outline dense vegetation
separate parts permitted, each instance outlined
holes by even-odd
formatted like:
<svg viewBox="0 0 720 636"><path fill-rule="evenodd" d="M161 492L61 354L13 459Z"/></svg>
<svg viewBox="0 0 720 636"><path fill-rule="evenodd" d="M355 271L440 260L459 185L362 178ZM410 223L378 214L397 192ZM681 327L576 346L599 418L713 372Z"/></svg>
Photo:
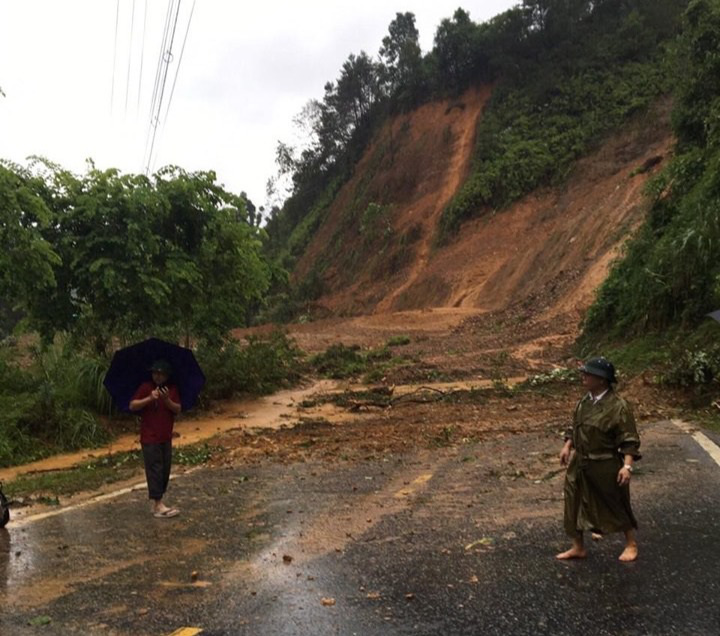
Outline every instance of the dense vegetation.
<svg viewBox="0 0 720 636"><path fill-rule="evenodd" d="M122 175L115 170L102 171L92 168L81 177L46 162L37 162L29 168L0 164L0 238L9 249L0 254L0 292L21 310L29 327L38 331L47 343L59 332L69 333L78 343L91 343L98 353L106 353L112 339L121 343L153 334L182 339L219 337L230 328L242 324L252 303L261 299L270 281L270 270L261 253L262 231L249 222L244 200L220 188L213 173L187 173L177 168L166 168L150 179L140 175Z"/></svg>
<svg viewBox="0 0 720 636"><path fill-rule="evenodd" d="M527 2L520 8L506 14L505 19L515 14L516 44L495 53L505 68L479 127L475 160L470 177L443 213L438 236L442 241L458 230L463 220L488 210L501 209L534 189L564 179L575 160L587 152L606 134L615 129L632 115L645 110L654 99L670 90L671 80L666 61L666 45L678 30L678 18L685 3L678 0L575 2L549 0L545 2Z"/></svg>
<svg viewBox="0 0 720 636"><path fill-rule="evenodd" d="M281 275L266 260L261 250L265 234L257 225L244 198L223 190L210 172L189 173L177 168L165 168L151 178L91 167L85 175L76 175L39 159L27 167L0 163L0 279L4 336L10 328L27 337L7 337L0 345L0 465L39 457L58 450L77 448L104 442L110 433L97 416L110 413L111 406L102 383L112 349L151 336L200 345L199 357L213 385L204 398L226 397L240 391L266 392L295 376L297 353L283 335L256 342L244 349L228 338L229 329L243 325L261 302L273 275Z"/></svg>
<svg viewBox="0 0 720 636"><path fill-rule="evenodd" d="M693 0L685 13L685 27L677 47L674 78L676 100L672 119L677 142L673 159L660 176L651 183L650 192L655 202L646 224L627 247L624 257L613 269L588 315L585 327L585 341L590 343L602 340L665 334L660 347L667 347L672 340L669 335L681 335L686 350L694 339L703 349L676 356L674 366L682 364L688 377L675 379L689 384L692 375L697 383L720 376L720 347L712 343L718 339L710 330L714 325L708 322L703 329L692 334L702 323L707 312L720 308L720 122L720 2L716 0Z"/></svg>

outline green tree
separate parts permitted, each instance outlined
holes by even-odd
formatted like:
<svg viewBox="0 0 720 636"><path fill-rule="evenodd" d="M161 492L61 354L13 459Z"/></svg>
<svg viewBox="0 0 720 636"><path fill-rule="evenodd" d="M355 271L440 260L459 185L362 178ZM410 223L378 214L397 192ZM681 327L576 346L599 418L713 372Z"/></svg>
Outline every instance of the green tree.
<svg viewBox="0 0 720 636"><path fill-rule="evenodd" d="M686 13L686 30L681 42L678 59L678 67L684 71L678 76L677 94L677 106L673 115L673 122L681 148L714 146L720 139L718 135L720 123L720 45L720 3L712 0L696 0L690 4Z"/></svg>
<svg viewBox="0 0 720 636"><path fill-rule="evenodd" d="M33 295L27 306L31 322L49 341L57 331L67 331L77 339L91 342L99 352L105 350L113 337L123 341L154 334L175 338L217 338L230 328L245 324L247 307L261 296L268 286L269 269L261 255L262 232L247 221L244 198L230 194L216 183L214 172L188 173L176 167L162 169L151 180L141 175L122 175L116 170L98 170L93 167L81 177L46 162L37 167L44 171L44 197L53 219L41 233L61 259L52 267L57 286L45 293Z"/></svg>
<svg viewBox="0 0 720 636"><path fill-rule="evenodd" d="M0 292L6 312L14 304L24 309L27 302L36 295L51 293L56 285L54 270L60 263L60 258L51 245L42 235L42 231L50 225L51 213L39 193L41 182L26 171L10 164L0 164L0 238L3 248L0 252Z"/></svg>
<svg viewBox="0 0 720 636"><path fill-rule="evenodd" d="M419 43L419 33L415 25L415 17L413 13L405 13L397 13L395 18L389 25L389 34L383 38L379 53L383 62L382 73L390 95L402 106L412 106L418 98L422 85L422 55Z"/></svg>
<svg viewBox="0 0 720 636"><path fill-rule="evenodd" d="M591 339L630 334L674 326L693 327L703 319L705 313L718 307L720 300L720 63L720 3L716 0L693 0L685 13L684 29L678 43L675 76L676 101L673 113L673 123L677 138L675 155L664 173L651 184L655 202L645 226L628 246L625 256L612 270L588 315L585 326L585 337Z"/></svg>
<svg viewBox="0 0 720 636"><path fill-rule="evenodd" d="M471 20L468 12L460 8L455 11L452 19L443 19L436 32L434 46L434 53L436 58L438 78L442 87L455 92L460 92L470 84L476 67L477 51L475 44L477 32L476 25Z"/></svg>

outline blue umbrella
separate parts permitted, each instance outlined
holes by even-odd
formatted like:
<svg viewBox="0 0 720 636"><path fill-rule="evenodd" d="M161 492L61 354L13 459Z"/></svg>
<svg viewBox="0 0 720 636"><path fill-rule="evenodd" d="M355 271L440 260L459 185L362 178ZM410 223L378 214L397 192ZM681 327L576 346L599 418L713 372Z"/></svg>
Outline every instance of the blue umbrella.
<svg viewBox="0 0 720 636"><path fill-rule="evenodd" d="M167 361L172 367L169 383L176 384L180 393L182 410L186 411L193 407L205 382L205 377L192 351L178 345L155 338L152 338L119 350L113 356L110 367L103 382L118 408L129 413L129 403L140 385L144 382L151 380L150 366L156 361L161 359Z"/></svg>
<svg viewBox="0 0 720 636"><path fill-rule="evenodd" d="M720 310L717 310L710 313L706 314L707 317L710 317L714 319L719 322L720 322Z"/></svg>

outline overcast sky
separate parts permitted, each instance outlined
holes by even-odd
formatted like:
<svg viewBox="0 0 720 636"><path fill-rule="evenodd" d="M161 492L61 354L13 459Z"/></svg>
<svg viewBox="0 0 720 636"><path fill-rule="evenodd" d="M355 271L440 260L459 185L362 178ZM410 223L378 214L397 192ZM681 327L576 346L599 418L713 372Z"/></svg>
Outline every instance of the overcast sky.
<svg viewBox="0 0 720 636"><path fill-rule="evenodd" d="M424 51L430 50L437 24L461 5L479 23L516 4L518 0L439 0L281 1L196 0L192 17L193 0L182 0L155 147L154 169L171 162L189 170L212 169L227 188L237 193L244 189L258 206L265 203L265 183L275 173L274 156L277 140L294 141L293 118L310 98L322 98L324 82L335 80L347 55L363 50L375 56L396 12L413 11ZM0 0L0 85L6 96L0 96L0 157L23 163L28 155L39 154L75 171L85 171L85 158L92 158L100 168L117 167L126 172L143 172L150 125L150 105L169 0ZM165 114L188 23L188 37L167 119Z"/></svg>

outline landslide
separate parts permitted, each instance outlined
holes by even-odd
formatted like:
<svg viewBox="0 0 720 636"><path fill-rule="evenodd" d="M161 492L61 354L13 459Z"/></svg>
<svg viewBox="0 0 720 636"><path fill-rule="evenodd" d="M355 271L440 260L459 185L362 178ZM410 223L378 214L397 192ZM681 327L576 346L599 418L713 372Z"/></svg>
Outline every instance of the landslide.
<svg viewBox="0 0 720 636"><path fill-rule="evenodd" d="M472 89L456 99L437 101L392 119L378 134L333 203L326 218L295 269L296 281L314 272L322 277L324 293L314 306L318 314L337 316L383 314L401 311L446 308L477 312L499 312L523 305L545 321L559 320L577 326L622 246L647 215L649 204L643 192L647 180L662 166L673 145L670 123L670 101L664 98L610 136L591 153L577 162L563 185L536 191L501 212L490 211L463 224L457 237L448 246L435 247L437 225L442 211L463 183L471 167L475 146L475 133L492 88Z"/></svg>

